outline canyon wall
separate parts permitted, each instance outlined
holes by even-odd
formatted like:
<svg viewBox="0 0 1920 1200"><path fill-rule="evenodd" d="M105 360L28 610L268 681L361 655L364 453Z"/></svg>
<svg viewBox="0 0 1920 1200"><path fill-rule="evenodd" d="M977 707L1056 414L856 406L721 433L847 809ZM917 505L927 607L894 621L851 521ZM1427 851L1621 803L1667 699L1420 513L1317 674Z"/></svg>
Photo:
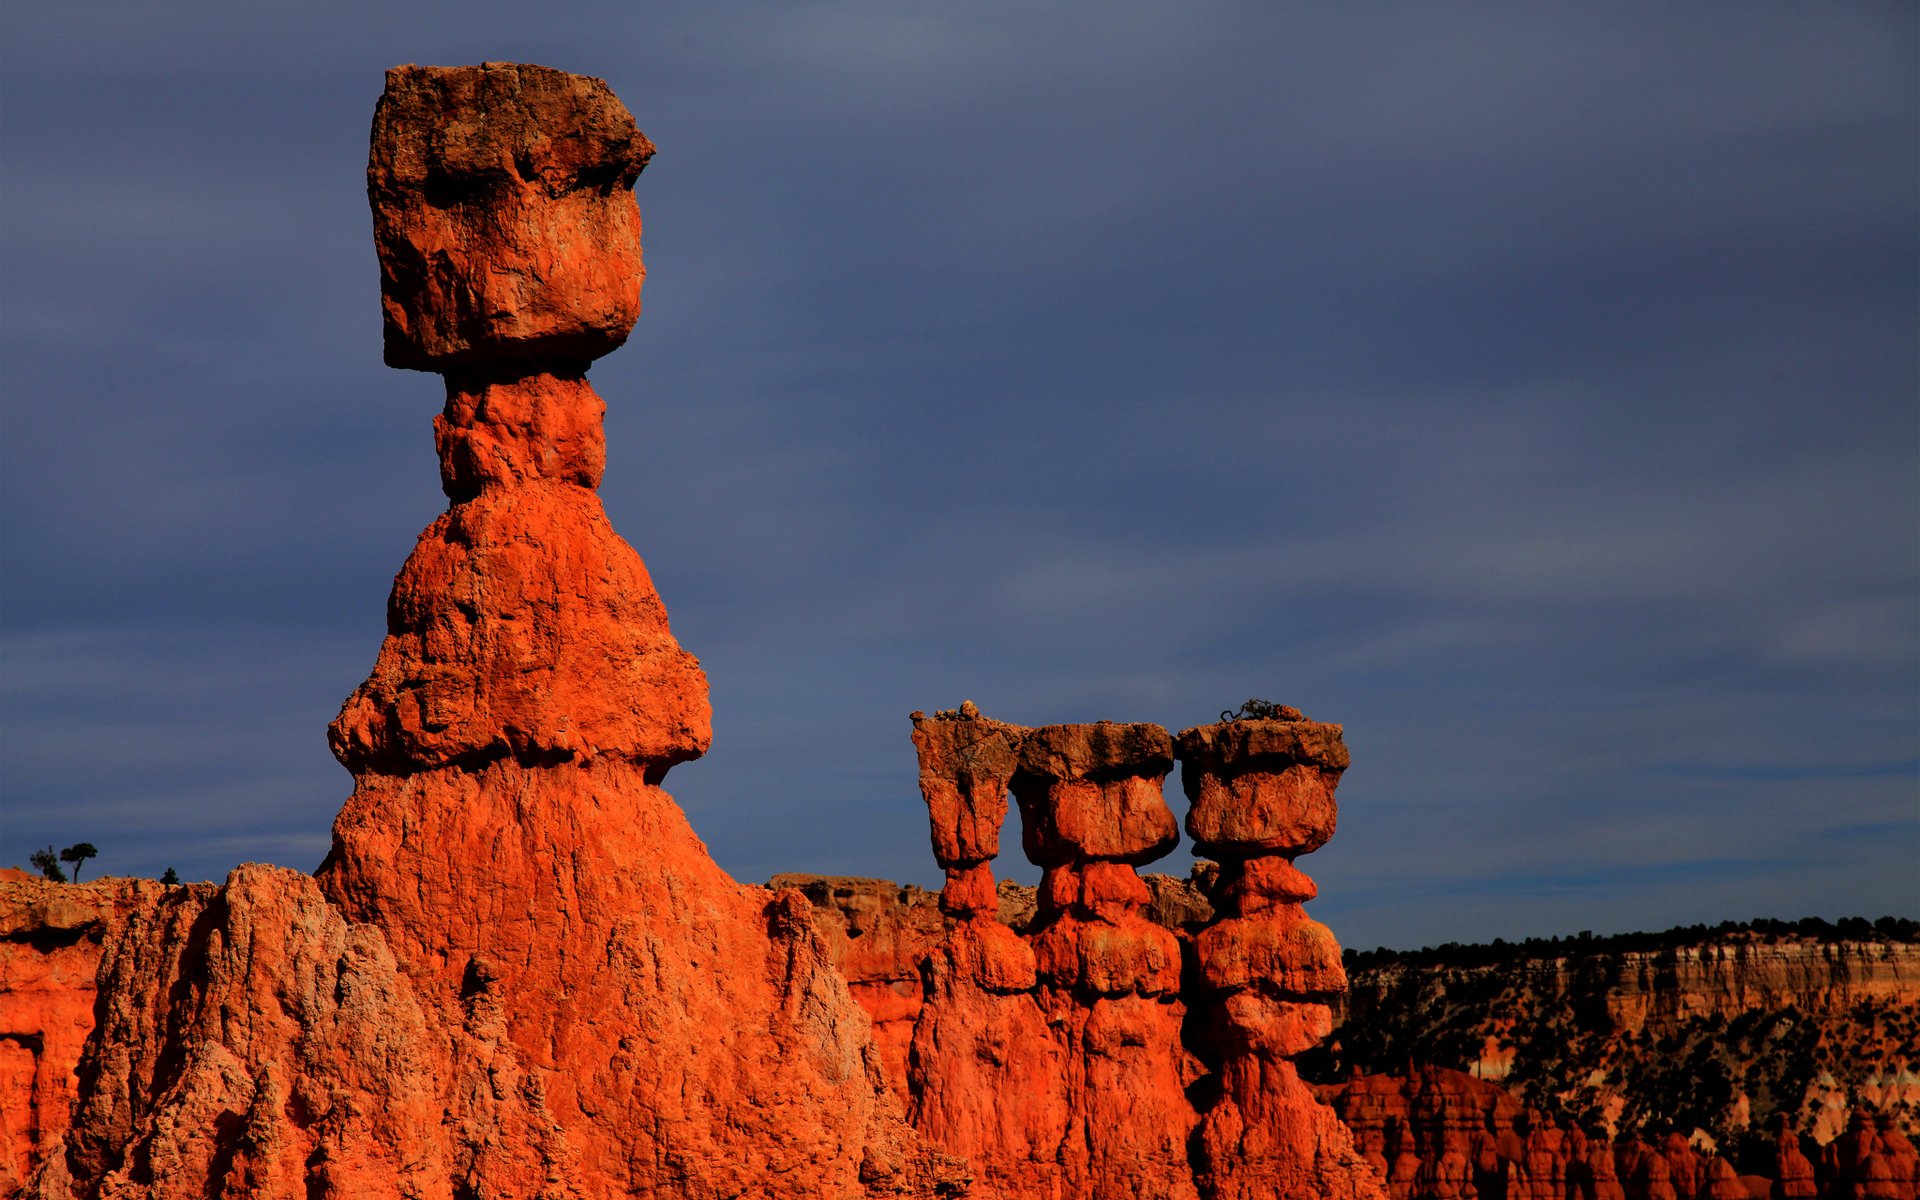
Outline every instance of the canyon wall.
<svg viewBox="0 0 1920 1200"><path fill-rule="evenodd" d="M1672 1129L1614 1140L1576 1125L1566 1128L1490 1081L1445 1068L1416 1067L1401 1075L1358 1075L1321 1092L1329 1096L1395 1200L1473 1197L1477 1200L1767 1200L1870 1197L1880 1200L1914 1200L1920 1161L1895 1112L1853 1113L1842 1132L1823 1146L1780 1123L1737 1146L1717 1146L1700 1132Z"/></svg>
<svg viewBox="0 0 1920 1200"><path fill-rule="evenodd" d="M1876 938L1831 931L1822 936L1741 927L1709 934L1634 935L1619 942L1680 942L1657 950L1601 943L1576 953L1544 953L1500 945L1350 956L1348 994L1331 999L1339 1018L1329 1038L1299 1059L1314 1092L1335 1108L1359 1151L1396 1200L1475 1196L1520 1200L1703 1200L1732 1196L1913 1198L1914 1085L1920 1060L1920 945L1898 930ZM918 1010L906 981L932 954L933 894L873 880L786 875L775 882L803 889L863 1004L862 979L890 980L892 1023L910 1026ZM1146 915L1188 945L1213 921L1212 899L1222 884L1217 864L1201 861L1187 880L1148 874ZM1024 932L1035 908L1035 889L999 885L1000 920ZM853 924L884 933L855 956L838 952Z"/></svg>
<svg viewBox="0 0 1920 1200"><path fill-rule="evenodd" d="M1743 928L1670 936L1666 946L1596 945L1561 939L1556 945L1359 955L1338 1032L1311 1065L1325 1079L1352 1072L1397 1072L1410 1062L1455 1068L1503 1084L1535 1106L1564 1120L1628 1134L1671 1123L1718 1133L1765 1128L1777 1115L1823 1144L1842 1134L1851 1110L1893 1113L1909 1131L1920 1092L1920 944L1893 936L1876 937L1863 921L1853 934Z"/></svg>
<svg viewBox="0 0 1920 1200"><path fill-rule="evenodd" d="M96 980L106 947L134 914L153 910L173 891L148 880L104 879L73 885L56 884L16 869L0 870L0 1100L0 1195L12 1195L65 1134L79 1086L77 1071L83 1049L95 1026Z"/></svg>

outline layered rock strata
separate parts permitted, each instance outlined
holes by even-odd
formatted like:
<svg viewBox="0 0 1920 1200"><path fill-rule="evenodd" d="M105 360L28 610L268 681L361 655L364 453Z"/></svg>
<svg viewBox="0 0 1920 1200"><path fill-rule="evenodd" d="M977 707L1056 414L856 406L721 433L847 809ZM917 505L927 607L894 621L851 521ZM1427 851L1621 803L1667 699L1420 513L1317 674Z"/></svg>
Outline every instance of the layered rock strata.
<svg viewBox="0 0 1920 1200"><path fill-rule="evenodd" d="M1160 789L1173 764L1171 738L1156 724L1049 725L1027 732L1011 787L1021 813L1025 854L1043 870L1035 919L1027 934L1036 960L1036 999L1060 1052L1067 1119L1057 1161L1064 1195L1188 1198L1196 1194L1185 1152L1195 1117L1184 1092L1199 1068L1182 1042L1181 953L1177 938L1143 916L1150 894L1136 868L1164 856L1177 841L1177 825Z"/></svg>
<svg viewBox="0 0 1920 1200"><path fill-rule="evenodd" d="M581 1197L930 1197L964 1192L966 1170L913 1134L886 1082L884 1063L799 894L739 885L717 868L661 784L670 767L702 755L710 739L706 678L678 643L640 557L611 530L595 491L604 468L603 404L583 375L588 362L622 343L639 309L639 217L630 188L653 149L603 83L538 67L396 68L376 113L368 181L381 260L388 362L444 374L447 404L433 427L449 509L422 534L389 598L389 631L369 679L345 702L329 740L356 782L316 879L273 868L242 867L223 886L143 894L103 940L95 1024L80 1060L73 1124L29 1185L34 1196Z"/></svg>
<svg viewBox="0 0 1920 1200"><path fill-rule="evenodd" d="M1190 802L1186 825L1198 852L1221 863L1215 894L1216 919L1195 938L1206 1050L1218 1065L1220 1098L1206 1110L1197 1139L1197 1173L1211 1197L1358 1194L1352 1180L1368 1176L1344 1128L1301 1080L1293 1059L1323 1040L1333 1027L1329 1002L1346 989L1339 948L1330 930L1305 915L1302 905L1318 891L1292 860L1323 845L1335 833L1335 788L1349 761L1340 726L1309 721L1284 708L1280 719L1240 720L1187 729L1178 738L1183 787Z"/></svg>
<svg viewBox="0 0 1920 1200"><path fill-rule="evenodd" d="M77 1068L96 1021L97 977L105 950L131 915L151 909L166 892L152 881L106 878L79 885L60 885L18 870L0 870L0 1195L12 1195L64 1140L78 1091Z"/></svg>
<svg viewBox="0 0 1920 1200"><path fill-rule="evenodd" d="M1557 1121L1622 1136L1645 1136L1671 1126L1746 1145L1778 1117L1825 1146L1842 1134L1852 1113L1892 1114L1914 1131L1913 1104L1920 1096L1920 946L1914 931L1890 920L1878 935L1864 920L1837 928L1810 921L1795 926L1782 922L1595 939L1589 936L1508 946L1449 947L1397 954L1381 951L1356 956L1336 1033L1317 1054L1312 1077L1331 1082L1354 1072L1400 1074L1409 1062L1460 1069L1506 1086Z"/></svg>
<svg viewBox="0 0 1920 1200"><path fill-rule="evenodd" d="M1526 1106L1498 1084L1447 1068L1419 1067L1401 1076L1360 1075L1324 1091L1377 1170L1383 1161L1392 1200L1472 1197L1481 1200L1735 1200L1735 1196L1789 1200L1873 1196L1893 1200L1914 1200L1916 1163L1914 1147L1887 1113L1875 1121L1856 1111L1843 1135L1822 1146L1779 1125L1766 1152L1743 1174L1727 1156L1674 1130L1654 1140L1631 1137L1611 1141L1602 1130L1561 1129L1552 1117Z"/></svg>
<svg viewBox="0 0 1920 1200"><path fill-rule="evenodd" d="M965 704L958 711L912 717L935 857L948 877L939 905L949 920L940 936L915 947L895 941L894 952L917 953L923 988L905 1073L910 1118L920 1132L973 1164L978 1196L1185 1197L1273 1194L1274 1187L1330 1196L1377 1196L1377 1186L1332 1113L1318 1105L1286 1060L1327 1026L1325 994L1339 986L1337 945L1330 967L1297 903L1311 894L1295 882L1270 898L1275 870L1246 862L1316 846L1331 832L1331 785L1324 767L1310 817L1263 793L1261 804L1326 828L1317 841L1278 834L1245 841L1231 813L1210 816L1227 831L1207 843L1229 857L1212 901L1162 876L1149 883L1137 869L1169 852L1179 829L1161 789L1175 762L1175 740L1159 725L1102 723L1026 728L990 720ZM1024 852L1043 872L1030 919L1012 928L991 875L1010 791L1019 808ZM893 1020L904 962L879 967L849 951L841 959L855 979L886 979L890 996L859 990ZM1223 736L1254 739L1262 749L1247 761L1284 773L1266 749L1274 737L1235 722ZM1250 787L1213 755L1204 777ZM1316 736L1339 746L1338 727L1313 725ZM1215 973L1207 977L1199 945L1211 947ZM1186 947L1170 924L1199 939ZM1275 1016L1289 1032L1274 1041Z"/></svg>
<svg viewBox="0 0 1920 1200"><path fill-rule="evenodd" d="M1837 1105L1809 1106L1804 1136L1785 1131L1783 1120L1759 1151L1747 1140L1737 1140L1729 1158L1665 1136L1656 1144L1629 1135L1616 1142L1603 1121L1578 1124L1531 1107L1498 1080L1428 1064L1393 1074L1356 1074L1334 1085L1314 1084L1314 1091L1334 1108L1362 1157L1396 1200L1423 1200L1438 1195L1537 1200L1642 1200L1664 1185L1695 1200L1739 1182L1748 1196L1789 1200L1851 1196L1870 1184L1888 1199L1910 1196L1911 1140L1898 1124L1897 1109L1868 1114ZM896 983L915 977L940 939L934 895L880 881L789 875L778 882L803 888L815 902L817 919L859 996L869 972ZM1619 1011L1671 1013L1682 1024L1730 995L1760 996L1769 1004L1792 1003L1832 1024L1826 1037L1840 1047L1857 1047L1911 1023L1900 1011L1871 1010L1865 1024L1807 969L1793 974L1812 990L1803 994L1761 976L1737 988L1714 988L1708 999L1656 996L1650 1006L1634 1002ZM1902 997L1906 944L1765 945L1758 961L1826 961L1834 964L1833 989L1869 1005ZM1202 862L1189 880L1149 874L1147 917L1187 943L1212 920L1207 892L1217 880L1217 864ZM1030 931L1038 889L1001 883L1000 920L1018 932ZM1704 957L1715 976L1724 978L1727 946L1682 953L1681 969L1665 968L1659 988L1689 985L1687 961ZM1464 989L1486 992L1480 971L1457 971ZM881 933L870 942L845 937L852 922ZM1566 997L1562 1002L1609 1009L1595 997ZM1198 994L1191 969L1182 995L1190 1002ZM1372 986L1371 971L1361 971L1349 986ZM1336 1028L1334 1039L1357 1035L1352 1023ZM1497 1005L1512 1006L1514 997L1494 991ZM1642 1161L1656 1151L1664 1159L1660 1168ZM1874 1097L1863 1092L1857 1101L1878 1108ZM1638 967L1624 976L1636 980L1648 973ZM840 953L841 945L860 946L859 953ZM1676 1180L1693 1179L1690 1194ZM1873 1149L1863 1154L1868 1129Z"/></svg>

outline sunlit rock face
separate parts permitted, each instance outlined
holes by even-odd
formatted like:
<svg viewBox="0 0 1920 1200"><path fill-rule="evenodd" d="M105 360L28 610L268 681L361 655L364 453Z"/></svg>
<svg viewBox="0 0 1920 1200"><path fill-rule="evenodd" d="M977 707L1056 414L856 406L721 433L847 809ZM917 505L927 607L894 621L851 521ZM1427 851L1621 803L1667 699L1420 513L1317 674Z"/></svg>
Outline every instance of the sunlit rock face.
<svg viewBox="0 0 1920 1200"><path fill-rule="evenodd" d="M106 947L133 914L151 911L167 891L152 881L108 878L75 885L60 884L13 869L0 870L0 1194L10 1194L63 1143L78 1090L77 1067L96 1020L97 978Z"/></svg>
<svg viewBox="0 0 1920 1200"><path fill-rule="evenodd" d="M1333 831L1333 790L1347 761L1339 727L1291 719L1224 722L1173 736L1157 725L1103 722L1030 728L993 720L968 706L911 720L935 860L946 872L944 929L928 922L928 901L883 881L779 877L806 890L841 968L878 1023L912 1027L901 1088L916 1128L974 1169L974 1195L1100 1197L1381 1196L1386 1173L1361 1155L1336 1117L1299 1078L1291 1060L1325 1037L1344 977L1333 936L1299 909L1316 889L1291 860L1323 844ZM1187 829L1218 860L1188 882L1138 872L1175 846L1180 830L1161 789L1177 760L1192 798ZM1018 810L1024 854L1044 872L1037 890L993 882L1009 794Z"/></svg>
<svg viewBox="0 0 1920 1200"><path fill-rule="evenodd" d="M624 340L637 314L642 269L632 185L653 149L603 82L527 65L395 69L376 112L369 172L390 364L444 373L447 403L433 427L449 509L421 535L389 598L389 632L368 679L345 703L329 740L356 782L317 875L243 866L221 888L143 886L92 898L102 935L71 964L43 955L39 967L91 977L96 1017L79 1058L71 1124L55 1137L6 1129L10 1166L35 1196L576 1197L932 1197L963 1192L967 1170L910 1130L881 1059L800 894L740 885L718 869L661 783L671 767L702 755L711 738L705 674L677 642L639 555L612 531L595 492L605 464L601 402L582 372ZM36 1079L69 1061L75 986L21 1019L56 1035L39 1063L0 1057L0 1069Z"/></svg>
<svg viewBox="0 0 1920 1200"><path fill-rule="evenodd" d="M471 370L484 377L511 368L578 370L623 344L639 315L641 283L640 214L631 189L655 149L604 81L533 65L488 62L473 68L399 67L391 70L375 114L367 183L380 262L386 357L390 366L445 372Z"/></svg>
<svg viewBox="0 0 1920 1200"><path fill-rule="evenodd" d="M603 513L604 405L584 373L632 330L643 276L633 185L654 149L604 83L536 66L492 63L462 68L397 67L376 110L369 169L388 363L443 375L446 400L432 427L447 510L422 533L389 595L387 638L328 733L354 783L315 875L248 864L218 885L0 883L13 939L0 947L12 1033L0 1028L0 1082L28 1099L0 1120L1 1169L31 1197L413 1197L435 1199L943 1197L1208 1200L1259 1196L1382 1197L1379 1176L1295 1073L1292 1059L1323 1036L1343 977L1332 936L1299 909L1314 888L1291 863L1332 835L1341 731L1297 718L1226 722L1179 735L1145 722L1014 726L963 708L913 721L941 893L791 877L775 890L738 884L718 868L662 784L710 747L712 714L701 664L679 645L644 564ZM1203 889L1140 875L1181 836L1162 789L1177 764L1193 801L1187 831L1220 866ZM1017 809L1022 853L1044 873L1036 892L995 884L1004 822Z"/></svg>

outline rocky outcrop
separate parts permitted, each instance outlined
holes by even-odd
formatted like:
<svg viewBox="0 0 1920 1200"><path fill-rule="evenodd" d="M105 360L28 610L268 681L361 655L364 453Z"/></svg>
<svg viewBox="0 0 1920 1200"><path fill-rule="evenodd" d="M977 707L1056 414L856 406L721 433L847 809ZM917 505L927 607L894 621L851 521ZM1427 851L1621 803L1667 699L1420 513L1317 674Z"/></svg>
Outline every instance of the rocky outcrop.
<svg viewBox="0 0 1920 1200"><path fill-rule="evenodd" d="M381 248L389 362L443 371L449 399L434 429L450 511L427 529L395 584L387 639L372 674L332 726L334 751L357 777L318 883L346 918L380 929L437 1025L458 1029L484 1006L504 1059L538 1091L542 1134L503 1154L492 1138L457 1137L455 1169L495 1190L535 1190L556 1175L582 1195L789 1196L926 1193L959 1180L905 1128L857 1010L797 898L735 883L718 868L660 784L670 767L703 754L710 739L707 685L696 661L677 645L640 557L610 529L594 491L605 459L600 401L579 370L623 340L638 310L638 216L629 189L653 149L602 83L536 68L491 63L481 68L396 70L376 117L369 189ZM499 1128L499 1089L455 1084L448 1098L455 1130Z"/></svg>
<svg viewBox="0 0 1920 1200"><path fill-rule="evenodd" d="M1143 916L1150 894L1136 867L1164 856L1178 840L1177 825L1160 789L1173 764L1171 739L1157 724L1050 725L1026 731L1011 788L1021 813L1025 856L1043 869L1035 917L1025 934L1035 960L1034 1002L1044 1017L1058 1055L1064 1116L1051 1179L1063 1194L1093 1197L1188 1197L1197 1194L1186 1152L1195 1117L1184 1090L1199 1072L1181 1037L1185 1011L1179 1003L1181 952L1177 938ZM918 1126L937 1141L943 1136L936 1123Z"/></svg>
<svg viewBox="0 0 1920 1200"><path fill-rule="evenodd" d="M780 879L775 890L737 884L715 865L662 783L711 742L706 676L676 640L642 561L610 527L596 492L606 465L603 408L585 369L624 341L640 308L639 214L630 190L654 149L603 83L537 66L394 69L375 115L369 172L389 364L443 375L446 401L433 429L448 510L424 531L395 582L378 659L328 730L331 749L355 780L316 875L248 864L217 887L105 881L82 888L0 879L0 1054L6 1182L36 1200L283 1196L501 1200L937 1197L1074 1200L1223 1200L1280 1194L1371 1200L1380 1184L1291 1063L1327 1029L1327 1000L1344 984L1332 936L1299 909L1313 889L1290 863L1331 835L1341 731L1282 710L1181 735L1151 724L1012 726L963 710L914 719L922 788L945 885L939 895L848 880ZM1139 874L1179 838L1162 786L1179 756L1194 804L1187 829L1220 864L1207 894ZM993 881L1010 795L1020 811L1023 852L1045 873L1037 892Z"/></svg>
<svg viewBox="0 0 1920 1200"><path fill-rule="evenodd" d="M0 1099L0 1195L10 1195L63 1142L78 1089L77 1071L85 1043L94 1028L99 967L106 948L130 915L154 905L166 889L149 881L107 878L80 885L61 885L12 869L0 870Z"/></svg>
<svg viewBox="0 0 1920 1200"><path fill-rule="evenodd" d="M443 373L447 401L433 428L450 509L421 535L390 596L388 635L372 671L330 728L332 748L356 779L317 877L245 866L219 888L134 887L130 902L94 921L96 1017L79 1060L71 1124L55 1148L39 1133L33 1196L810 1197L954 1195L965 1190L966 1168L914 1135L886 1081L884 1063L800 896L735 883L714 864L661 783L670 768L703 754L711 737L705 675L675 640L640 557L611 530L595 492L605 463L601 401L583 376L588 362L622 343L639 309L639 219L630 188L653 149L603 83L538 67L396 68L375 116L370 170L389 363ZM25 1024L66 1028L49 1007ZM62 921L42 916L32 937L52 937Z"/></svg>
<svg viewBox="0 0 1920 1200"><path fill-rule="evenodd" d="M1205 1111L1198 1139L1200 1177L1210 1196L1240 1200L1269 1195L1357 1196L1377 1193L1377 1186L1345 1130L1302 1081L1293 1060L1325 1039L1333 1024L1329 1004L1347 988L1338 945L1329 929L1306 916L1302 907L1318 890L1292 861L1323 846L1335 831L1334 790L1349 761L1340 726L1308 721L1295 710L1283 709L1277 718L1229 721L1183 731L1178 743L1183 785L1190 802L1186 825L1198 851L1222 863L1214 893L1216 916L1195 938L1206 1044L1219 1063L1221 1097Z"/></svg>
<svg viewBox="0 0 1920 1200"><path fill-rule="evenodd" d="M624 343L639 314L643 278L640 214L630 192L655 149L602 80L529 65L489 62L477 68L399 68L391 71L374 119L367 181L380 264L386 360L390 366L495 377L519 367L536 372L562 366L575 372Z"/></svg>
<svg viewBox="0 0 1920 1200"><path fill-rule="evenodd" d="M80 1065L81 1093L63 1151L36 1180L36 1196L135 1196L187 1200L209 1194L454 1197L452 1163L440 1125L442 1098L451 1069L447 1049L377 931L351 925L326 903L311 877L277 867L237 868L223 887L174 888L129 915L110 940L99 972L100 1018ZM539 1107L523 1095L508 1127L537 1120Z"/></svg>
<svg viewBox="0 0 1920 1200"><path fill-rule="evenodd" d="M831 912L834 918L816 921L832 961L847 982L851 994L873 1023L873 1042L884 1066L886 1077L903 1107L909 1098L906 1088L908 1054L915 1027L924 1004L920 976L921 962L944 935L944 923L937 894L917 887L864 878L785 874L770 878L767 887L776 891L790 888L800 891L817 911Z"/></svg>
<svg viewBox="0 0 1920 1200"><path fill-rule="evenodd" d="M1629 1198L1730 1196L1734 1187L1777 1197L1913 1195L1903 1173L1920 1047L1920 928L1901 920L1826 922L1809 920L1635 934L1353 955L1343 1019L1310 1067L1367 1150L1442 1176L1448 1141L1465 1146L1477 1194L1609 1193L1617 1187ZM1527 1136L1527 1155L1510 1153L1514 1133Z"/></svg>
<svg viewBox="0 0 1920 1200"><path fill-rule="evenodd" d="M1912 1196L1912 1143L1895 1110L1855 1113L1831 1073L1886 1062L1896 1073L1917 1020L1897 1003L1910 943L1805 940L1790 945L1777 934L1740 933L1732 940L1767 947L1768 957L1849 964L1832 989L1873 1007L1859 1010L1834 1001L1806 970L1807 992L1763 987L1757 979L1710 995L1742 994L1818 1014L1818 1046L1827 1048L1813 1077L1828 1079L1801 1109L1804 1132L1758 1133L1770 1096L1757 1082L1753 1098L1737 1097L1749 1131L1728 1130L1717 1154L1704 1129L1689 1138L1627 1132L1618 1119L1631 1111L1670 1121L1675 1114L1643 1098L1579 1114L1529 1105L1510 1072L1537 1060L1514 1045L1493 1059L1476 1030L1465 1042L1468 1070L1400 1062L1391 1073L1359 1073L1309 1087L1338 1113L1360 1156L1396 1200L1442 1196L1501 1197L1516 1200L1643 1200L1668 1188L1690 1200L1732 1193L1781 1199L1853 1196L1869 1185L1887 1198ZM917 990L901 986L926 964L941 939L934 894L879 881L791 875L778 882L802 888L815 903L816 918L858 996L868 976L883 978L918 1012ZM1743 1045L1741 1029L1754 1032L1771 1054L1754 1054L1756 1070L1779 1072L1809 1047L1767 1010L1724 1016L1699 997L1664 997L1623 1010L1691 1014L1623 1036L1614 1088L1646 1084L1645 1072L1667 1058L1704 1063L1709 1072L1720 1059L1702 1052ZM1540 1001L1500 985L1493 965L1418 968L1460 981L1449 1003L1445 989L1409 993L1429 1007L1384 1020L1389 1029L1433 1024L1445 1035L1468 996L1491 1011L1526 1010ZM1147 917L1188 944L1210 924L1221 873L1217 864L1201 862L1190 880L1147 874ZM999 922L1020 933L1031 931L1037 890L1002 882ZM1717 1020L1718 1044L1689 1039L1678 1052L1640 1051L1640 1035L1688 1038L1696 1022ZM1667 960L1656 976L1683 983L1688 949L1622 951L1640 961ZM1314 1052L1314 1079L1334 1050L1367 1031L1350 1020L1336 1028L1332 1046ZM1612 1010L1603 997L1559 994L1559 1002L1603 1014ZM1349 980L1355 991L1374 987L1382 967L1361 967ZM1190 947L1182 946L1189 965L1182 1005L1197 998ZM1710 1091L1689 1075L1686 1098L1700 1101ZM1464 947L1456 958L1498 954L1493 947ZM1856 1102L1880 1110L1874 1094L1855 1087ZM847 939L850 923L884 934ZM1624 941L1651 941L1665 935L1633 935ZM1861 1152L1869 1124L1874 1146ZM1728 957L1724 945L1708 961ZM1509 1069L1487 1073L1489 1061Z"/></svg>
<svg viewBox="0 0 1920 1200"><path fill-rule="evenodd" d="M1379 1183L1335 1117L1300 1080L1290 1060L1329 1026L1327 999L1341 986L1338 945L1298 908L1313 888L1290 862L1332 834L1332 787L1345 763L1338 727L1290 720L1229 722L1173 738L1159 725L1103 723L1028 728L991 720L969 706L912 720L936 860L948 874L936 927L927 895L880 882L797 876L775 879L804 890L851 986L882 1028L913 1026L903 1085L915 1128L972 1164L980 1197L1213 1197L1262 1195L1379 1196ZM1225 862L1199 865L1191 882L1138 872L1175 845L1179 831L1162 791L1179 753L1190 790L1206 794L1187 830ZM1037 890L992 881L1009 793L1020 811L1023 851L1044 872ZM1274 777L1308 800L1302 805L1268 787ZM1229 810L1256 803L1257 820Z"/></svg>

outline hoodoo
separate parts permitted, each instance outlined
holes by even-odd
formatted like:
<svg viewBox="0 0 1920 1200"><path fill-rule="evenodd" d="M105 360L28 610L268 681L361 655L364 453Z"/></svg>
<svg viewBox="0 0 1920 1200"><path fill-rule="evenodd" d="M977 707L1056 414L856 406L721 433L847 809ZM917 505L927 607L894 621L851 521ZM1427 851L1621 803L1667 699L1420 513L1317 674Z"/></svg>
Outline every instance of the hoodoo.
<svg viewBox="0 0 1920 1200"><path fill-rule="evenodd" d="M915 1128L974 1167L976 1196L1007 1200L1035 1196L1117 1200L1238 1200L1271 1196L1379 1200L1384 1179L1295 1072L1291 1059L1324 1038L1332 1023L1327 1002L1346 986L1337 943L1300 909L1316 890L1291 860L1324 844L1335 826L1334 786L1348 762L1339 726L1306 721L1296 710L1191 729L1174 738L1160 725L1103 723L1026 728L986 718L972 707L912 717L935 857L948 876L939 904L950 922L938 939L890 938L895 953L920 966L924 984L904 1080ZM1167 854L1179 835L1161 786L1178 758L1191 805L1186 826L1200 851L1219 860L1209 901L1189 896L1195 929L1179 935L1145 915L1156 894L1136 869ZM1010 928L991 876L1010 791L1018 806L1026 856L1044 871L1032 916ZM877 1020L899 1025L898 965L851 957L841 937L842 961ZM831 902L834 889L814 889L828 934L848 918ZM893 918L896 933L923 926Z"/></svg>
<svg viewBox="0 0 1920 1200"><path fill-rule="evenodd" d="M449 511L426 530L396 582L380 659L332 727L332 746L357 779L318 880L347 919L379 928L436 1023L484 1043L485 1055L458 1055L449 1093L452 1128L491 1131L453 1149L457 1173L533 1191L553 1171L586 1195L815 1196L929 1192L948 1175L906 1130L856 1011L796 895L737 885L716 866L660 783L672 766L703 754L710 739L706 677L677 642L639 555L612 531L595 492L605 460L601 401L582 374L588 362L622 344L640 309L639 215L630 189L654 149L603 82L533 66L488 64L475 68L393 70L375 117L368 184L380 252L388 363L443 373L448 402L434 426ZM501 1097L502 1071L523 1087Z"/></svg>
<svg viewBox="0 0 1920 1200"><path fill-rule="evenodd" d="M603 404L583 375L589 362L622 344L640 310L640 219L631 188L654 149L603 82L535 66L492 63L463 68L397 67L376 110L368 181L380 258L387 362L444 375L447 401L433 427L449 509L424 532L392 589L388 634L372 672L331 725L332 749L356 780L317 880L287 870L244 866L222 887L162 889L104 917L96 1026L81 1060L73 1124L30 1183L36 1196L640 1197L929 1197L964 1192L965 1168L913 1134L801 895L736 884L713 861L661 784L670 767L702 755L710 741L707 684L696 660L678 646L640 556L611 530L595 491L604 468Z"/></svg>
<svg viewBox="0 0 1920 1200"><path fill-rule="evenodd" d="M22 1097L0 1097L0 1183L36 1199L281 1197L432 1200L837 1200L974 1195L992 1200L1237 1200L1268 1196L1382 1200L1377 1177L1290 1063L1330 1027L1326 1000L1344 986L1337 945L1299 909L1314 888L1291 864L1333 833L1333 785L1347 763L1338 728L1287 715L1187 730L1107 722L1022 728L962 710L914 719L921 783L946 884L937 901L895 918L882 911L909 889L809 888L867 925L819 928L807 894L737 884L715 864L662 783L711 742L706 676L676 639L640 556L612 530L596 492L606 465L602 401L585 378L590 363L622 345L640 311L640 216L631 190L654 148L603 82L538 66L492 64L393 69L375 114L369 171L388 364L444 376L445 405L433 426L447 508L422 534L394 584L379 657L330 727L331 748L355 780L317 874L246 864L219 886L100 881L63 893L46 881L0 878L0 1080ZM1207 898L1139 875L1179 838L1161 787L1178 761L1193 802L1187 830L1221 868ZM1011 795L1043 886L1025 911L992 877Z"/></svg>

